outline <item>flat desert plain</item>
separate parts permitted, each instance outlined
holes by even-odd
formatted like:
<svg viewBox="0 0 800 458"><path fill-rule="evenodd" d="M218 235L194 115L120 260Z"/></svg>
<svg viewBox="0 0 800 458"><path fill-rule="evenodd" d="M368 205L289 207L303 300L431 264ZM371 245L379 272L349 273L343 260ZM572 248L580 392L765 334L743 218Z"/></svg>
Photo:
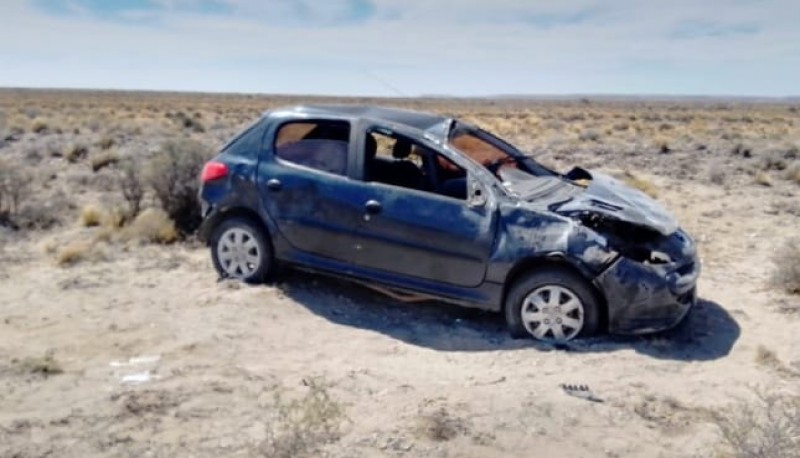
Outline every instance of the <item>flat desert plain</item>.
<svg viewBox="0 0 800 458"><path fill-rule="evenodd" d="M5 457L222 457L276 456L395 457L712 457L798 457L800 421L800 273L800 184L800 104L780 101L600 99L550 100L351 99L236 95L8 90L0 90L0 323L0 456ZM437 303L404 304L357 286L313 274L285 271L270 285L249 286L216 278L206 246L174 229L144 176L140 211L150 217L133 219L123 190L128 165L146 170L168 142L200 144L212 152L266 109L300 103L363 103L419 109L461 117L504 137L552 168L564 172L576 164L614 174L654 196L675 214L698 244L704 266L699 285L700 302L682 325L668 332L642 337L600 336L558 348L507 337L501 316ZM564 385L585 385L589 391L564 390Z"/></svg>

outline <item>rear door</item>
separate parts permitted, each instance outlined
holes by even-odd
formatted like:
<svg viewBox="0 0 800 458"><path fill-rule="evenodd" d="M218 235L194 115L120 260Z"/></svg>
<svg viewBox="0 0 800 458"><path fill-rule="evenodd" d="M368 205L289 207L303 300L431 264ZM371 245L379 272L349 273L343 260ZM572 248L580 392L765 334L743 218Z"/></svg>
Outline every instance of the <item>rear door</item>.
<svg viewBox="0 0 800 458"><path fill-rule="evenodd" d="M357 190L356 182L350 178L353 167L352 129L350 121L342 119L302 119L285 121L275 127L267 136L267 157L259 163L258 183L262 204L273 219L282 235L296 250L341 261L348 261L352 259L357 227L362 216L361 207L355 203L359 200L353 195Z"/></svg>

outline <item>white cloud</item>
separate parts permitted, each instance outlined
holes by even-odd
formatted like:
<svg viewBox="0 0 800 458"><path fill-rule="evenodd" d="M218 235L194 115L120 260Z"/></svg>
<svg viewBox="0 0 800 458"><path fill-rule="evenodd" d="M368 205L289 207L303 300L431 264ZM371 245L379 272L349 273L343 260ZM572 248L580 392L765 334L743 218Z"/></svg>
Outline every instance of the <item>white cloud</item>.
<svg viewBox="0 0 800 458"><path fill-rule="evenodd" d="M490 5L484 0L375 0L372 8L357 0L334 0L323 2L281 0L226 0L231 14L204 14L197 6L208 0L159 0L165 7L156 24L103 20L94 15L63 16L47 15L22 0L5 0L0 11L5 20L0 32L0 85L91 86L137 88L394 95L389 86L398 86L403 93L489 94L494 93L589 93L600 92L789 94L797 91L795 82L800 78L800 35L792 19L800 17L800 2L785 0L729 0L664 2L567 0L557 2L493 0ZM722 33L737 29L743 33Z"/></svg>

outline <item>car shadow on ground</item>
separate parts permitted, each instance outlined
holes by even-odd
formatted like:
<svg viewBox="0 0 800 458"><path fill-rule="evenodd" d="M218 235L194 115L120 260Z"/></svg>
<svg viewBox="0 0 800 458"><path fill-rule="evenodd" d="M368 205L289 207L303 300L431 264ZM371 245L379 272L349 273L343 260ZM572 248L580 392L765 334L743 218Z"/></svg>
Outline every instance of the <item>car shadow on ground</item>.
<svg viewBox="0 0 800 458"><path fill-rule="evenodd" d="M610 352L629 349L658 359L688 361L708 361L727 356L740 336L740 327L729 313L717 303L702 299L681 324L672 330L646 336L601 336L556 346L525 339L513 339L508 335L502 315L434 301L410 304L398 301L353 283L325 276L289 270L281 275L277 285L285 295L314 313L336 324L374 331L413 345L440 351L465 352L512 350L535 348L543 351Z"/></svg>

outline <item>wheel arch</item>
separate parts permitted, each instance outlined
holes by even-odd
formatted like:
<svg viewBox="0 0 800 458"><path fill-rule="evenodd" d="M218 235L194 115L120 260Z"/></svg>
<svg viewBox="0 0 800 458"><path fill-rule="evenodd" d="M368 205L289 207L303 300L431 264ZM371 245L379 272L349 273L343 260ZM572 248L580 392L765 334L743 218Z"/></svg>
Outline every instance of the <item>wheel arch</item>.
<svg viewBox="0 0 800 458"><path fill-rule="evenodd" d="M219 225L223 222L232 218L241 218L255 225L261 229L267 237L272 238L272 232L268 226L261 217L255 210L245 207L232 207L216 212L204 225L201 237L208 246L211 242L211 236Z"/></svg>
<svg viewBox="0 0 800 458"><path fill-rule="evenodd" d="M609 309L605 296L593 281L593 277L589 271L584 267L570 260L562 255L551 255L547 256L534 256L523 259L517 262L509 272L504 283L501 301L501 310L505 310L507 296L512 286L523 276L537 271L556 270L560 270L568 272L583 280L586 285L593 293L600 309L599 312L600 319L599 328L605 331L608 329L609 313Z"/></svg>

